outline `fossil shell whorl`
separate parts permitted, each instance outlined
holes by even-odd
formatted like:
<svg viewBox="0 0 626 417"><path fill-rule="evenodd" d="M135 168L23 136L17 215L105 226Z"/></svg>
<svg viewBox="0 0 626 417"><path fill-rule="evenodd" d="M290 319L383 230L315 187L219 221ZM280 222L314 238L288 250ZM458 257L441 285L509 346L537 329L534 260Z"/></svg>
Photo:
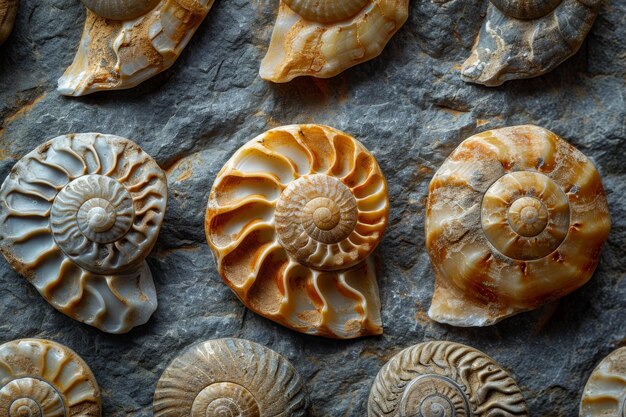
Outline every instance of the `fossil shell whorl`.
<svg viewBox="0 0 626 417"><path fill-rule="evenodd" d="M599 10L602 0L491 0L488 10L477 40L474 44L470 57L465 61L461 70L461 75L464 81L497 87L508 80L536 77L551 71L578 51L594 22Z"/></svg>
<svg viewBox="0 0 626 417"><path fill-rule="evenodd" d="M315 125L292 125L271 130L257 137L239 149L218 174L209 197L205 227L207 239L217 259L218 270L224 280L246 305L255 312L298 331L331 337L348 338L381 333L380 306L374 266L369 256L382 238L388 219L389 204L385 179L373 155L352 137L328 127Z"/></svg>
<svg viewBox="0 0 626 417"><path fill-rule="evenodd" d="M99 91L129 89L172 66L210 10L214 0L161 0L157 2L150 0L115 0L120 4L133 1L151 10L131 19L111 20L97 14L88 9L82 36L73 62L58 81L58 90L61 94L71 96L81 96ZM109 0L83 0L91 4L109 4Z"/></svg>
<svg viewBox="0 0 626 417"><path fill-rule="evenodd" d="M490 0L492 4L498 8L503 13L509 16L519 19L535 19L545 15L555 9L563 0Z"/></svg>
<svg viewBox="0 0 626 417"><path fill-rule="evenodd" d="M293 366L284 358L277 353L258 344L245 340L228 338L203 342L190 347L173 361L166 369L159 380L154 394L153 411L155 417L193 417L216 416L262 417L267 416L304 417L308 402L302 380Z"/></svg>
<svg viewBox="0 0 626 417"><path fill-rule="evenodd" d="M426 243L435 273L435 291L429 314L436 321L462 326L480 326L492 324L508 316L535 308L571 292L588 281L599 261L601 249L610 229L610 216L599 174L589 159L555 134L535 126L517 126L480 133L464 141L445 161L430 183L426 220Z"/></svg>
<svg viewBox="0 0 626 417"><path fill-rule="evenodd" d="M73 318L112 333L121 333L147 321L156 308L156 295L150 271L144 260L156 242L167 204L167 188L165 175L153 159L131 141L116 136L88 133L62 136L45 143L18 161L0 189L0 250L13 268L26 277L55 308Z"/></svg>
<svg viewBox="0 0 626 417"><path fill-rule="evenodd" d="M287 82L298 76L312 76L322 78L332 77L353 66L377 57L397 30L405 23L408 17L408 0L281 0L269 48L260 68L260 75L263 79L279 83Z"/></svg>
<svg viewBox="0 0 626 417"><path fill-rule="evenodd" d="M480 351L458 343L436 341L418 344L403 350L386 363L377 375L370 393L368 404L368 417L458 417L489 416L528 417L525 401L515 381L492 359Z"/></svg>
<svg viewBox="0 0 626 417"><path fill-rule="evenodd" d="M17 0L0 0L0 44L2 44L8 37L12 31L17 13L19 1Z"/></svg>
<svg viewBox="0 0 626 417"><path fill-rule="evenodd" d="M614 351L600 362L600 363L594 370L584 388L580 409L580 417L622 417L626 416L626 346Z"/></svg>
<svg viewBox="0 0 626 417"><path fill-rule="evenodd" d="M145 14L154 8L161 0L81 0L85 6L99 16L107 19L116 20L131 20Z"/></svg>
<svg viewBox="0 0 626 417"><path fill-rule="evenodd" d="M98 385L89 367L77 354L67 347L51 341L38 339L20 339L0 345L0 416L13 417L61 417L65 416L88 417L99 417L101 413L101 400Z"/></svg>

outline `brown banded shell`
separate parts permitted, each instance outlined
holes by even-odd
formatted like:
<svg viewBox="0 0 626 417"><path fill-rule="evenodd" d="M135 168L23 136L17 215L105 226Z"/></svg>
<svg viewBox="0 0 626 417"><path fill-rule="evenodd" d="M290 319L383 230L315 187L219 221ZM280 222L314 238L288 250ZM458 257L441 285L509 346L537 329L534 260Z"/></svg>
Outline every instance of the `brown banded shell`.
<svg viewBox="0 0 626 417"><path fill-rule="evenodd" d="M389 204L385 179L373 155L355 139L332 128L316 125L292 125L271 130L250 141L236 152L218 174L209 197L205 227L208 242L216 257L219 272L224 280L245 304L255 312L298 331L331 337L348 338L381 333L380 306L374 268L369 256L381 240L388 221Z"/></svg>
<svg viewBox="0 0 626 417"><path fill-rule="evenodd" d="M260 345L246 340L228 338L208 341L192 346L175 359L165 370L159 380L154 394L153 411L155 417L227 417L232 416L245 417L283 416L288 417L305 417L308 400L302 380L293 366L284 358L277 353Z"/></svg>
<svg viewBox="0 0 626 417"><path fill-rule="evenodd" d="M377 375L371 390L368 402L368 417L462 417L485 416L529 417L524 399L515 381L492 359L480 351L461 344L441 341L435 341L415 345L403 350L386 363Z"/></svg>
<svg viewBox="0 0 626 417"><path fill-rule="evenodd" d="M492 4L498 8L503 13L509 16L519 19L535 19L545 15L555 9L563 0L490 0Z"/></svg>
<svg viewBox="0 0 626 417"><path fill-rule="evenodd" d="M299 76L312 76L322 78L333 77L348 68L377 57L395 33L408 19L408 0L281 0L269 48L267 53L261 64L260 75L263 79L279 83L287 82Z"/></svg>
<svg viewBox="0 0 626 417"><path fill-rule="evenodd" d="M470 56L462 66L461 75L464 81L491 86L498 86L509 80L537 77L551 71L578 51L597 17L602 0L491 0L481 29Z"/></svg>
<svg viewBox="0 0 626 417"><path fill-rule="evenodd" d="M610 231L609 210L599 174L589 159L569 144L551 132L535 126L517 126L484 132L468 138L447 158L430 183L426 219L426 243L435 273L435 290L429 314L434 320L460 326L480 326L492 324L508 316L535 308L571 292L588 281L599 261L601 249Z"/></svg>
<svg viewBox="0 0 626 417"><path fill-rule="evenodd" d="M82 36L74 60L59 79L57 89L61 95L80 96L100 91L127 89L134 87L155 75L170 68L180 55L212 7L214 0L83 0L88 9Z"/></svg>
<svg viewBox="0 0 626 417"><path fill-rule="evenodd" d="M12 31L17 13L19 2L19 0L0 0L0 45L8 38Z"/></svg>
<svg viewBox="0 0 626 417"><path fill-rule="evenodd" d="M37 339L19 339L0 345L0 407L0 416L13 417L61 417L65 416L86 417L99 417L101 413L101 402L100 391L93 375L86 363L73 350L52 341Z"/></svg>
<svg viewBox="0 0 626 417"><path fill-rule="evenodd" d="M44 143L17 162L0 188L0 249L11 266L26 278L52 306L66 315L110 333L124 333L148 320L157 307L157 299L152 276L145 259L156 243L167 205L167 185L165 175L153 159L130 140L116 136L92 133L62 135Z"/></svg>
<svg viewBox="0 0 626 417"><path fill-rule="evenodd" d="M89 9L99 16L107 19L116 20L131 20L145 14L154 8L162 0L81 0L85 5Z"/></svg>
<svg viewBox="0 0 626 417"><path fill-rule="evenodd" d="M580 417L626 417L626 346L616 350L602 360L594 370L584 388L580 409Z"/></svg>

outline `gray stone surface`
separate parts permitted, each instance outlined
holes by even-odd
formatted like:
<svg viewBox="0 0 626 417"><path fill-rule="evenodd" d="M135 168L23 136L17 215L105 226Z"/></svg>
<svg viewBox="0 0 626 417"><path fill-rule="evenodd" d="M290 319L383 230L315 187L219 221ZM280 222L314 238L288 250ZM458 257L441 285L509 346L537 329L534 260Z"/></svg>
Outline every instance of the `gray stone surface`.
<svg viewBox="0 0 626 417"><path fill-rule="evenodd" d="M412 1L410 21L396 34L380 58L358 66L331 80L301 79L286 85L270 85L256 75L268 43L278 0L219 0L174 67L132 90L99 94L77 99L61 97L55 92L56 80L71 62L81 33L85 12L79 0L22 0L14 33L0 49L0 179L4 177L17 159L45 140L70 132L98 131L131 138L152 154L169 175L170 199L165 225L154 253L149 258L159 294L159 308L149 323L123 336L108 335L67 318L50 307L25 280L0 261L0 341L23 337L47 337L72 347L91 365L104 394L104 416L150 416L152 393L158 377L170 360L189 344L209 338L233 336L255 340L289 357L308 383L312 402L310 416L364 417L370 385L382 364L404 347L427 340L444 339L470 344L494 357L515 376L524 393L532 416L575 416L583 384L597 362L612 349L626 344L626 161L626 51L625 0L612 0L604 7L581 51L553 72L535 80L511 82L494 89L465 84L458 73L477 33L487 3L468 0ZM385 335L350 341L329 340L297 334L247 311L218 277L204 236L203 223L206 199L216 173L236 148L269 127L299 122L326 123L354 135L375 153L389 181L392 205L389 230L376 255L379 261ZM433 287L433 274L424 246L424 213L428 181L442 161L461 140L484 129L532 122L558 133L593 158L602 173L614 225L595 277L584 287L551 306L511 318L491 328L459 329L434 323L425 316Z"/></svg>

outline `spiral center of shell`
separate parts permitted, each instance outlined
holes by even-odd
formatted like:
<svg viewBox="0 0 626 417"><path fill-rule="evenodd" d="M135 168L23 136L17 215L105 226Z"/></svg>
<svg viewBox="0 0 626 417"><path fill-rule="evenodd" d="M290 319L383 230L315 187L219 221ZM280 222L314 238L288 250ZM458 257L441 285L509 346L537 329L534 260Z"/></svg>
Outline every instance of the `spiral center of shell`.
<svg viewBox="0 0 626 417"><path fill-rule="evenodd" d="M244 387L235 383L224 382L212 384L204 388L196 397L192 405L191 413L191 417L260 417L260 410L256 400L252 394Z"/></svg>
<svg viewBox="0 0 626 417"><path fill-rule="evenodd" d="M514 231L523 236L528 237L536 236L544 230L548 223L548 211L544 204L536 198L530 197L521 197L513 202L510 207L507 215L509 223Z"/></svg>
<svg viewBox="0 0 626 417"><path fill-rule="evenodd" d="M324 197L319 197L312 200L306 205L305 210L312 218L315 225L318 229L325 230L331 230L337 226L341 219L341 213L340 209L334 201Z"/></svg>
<svg viewBox="0 0 626 417"><path fill-rule="evenodd" d="M447 377L435 374L424 374L413 380L408 384L404 391L400 404L400 417L471 417L472 414L468 399L462 388L453 380Z"/></svg>
<svg viewBox="0 0 626 417"><path fill-rule="evenodd" d="M40 405L34 400L30 398L19 398L11 403L8 416L13 417L43 417L44 415Z"/></svg>

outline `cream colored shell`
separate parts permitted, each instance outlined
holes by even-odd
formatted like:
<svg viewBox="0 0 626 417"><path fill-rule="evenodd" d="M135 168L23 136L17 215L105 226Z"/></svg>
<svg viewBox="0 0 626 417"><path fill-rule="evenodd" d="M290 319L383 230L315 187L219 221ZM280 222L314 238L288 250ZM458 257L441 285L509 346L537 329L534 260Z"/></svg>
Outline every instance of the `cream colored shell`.
<svg viewBox="0 0 626 417"><path fill-rule="evenodd" d="M395 355L379 372L370 393L368 404L368 417L463 417L486 416L529 417L524 399L515 381L492 359L476 349L457 343L434 341L412 346Z"/></svg>
<svg viewBox="0 0 626 417"><path fill-rule="evenodd" d="M160 0L82 0L86 7L98 15L104 18L114 20L131 20L145 14L154 8L158 4Z"/></svg>
<svg viewBox="0 0 626 417"><path fill-rule="evenodd" d="M153 409L154 417L267 417L271 416L292 417L305 417L308 402L302 379L290 362L275 352L260 345L246 340L229 338L203 342L190 347L178 357L166 368L158 382L154 396Z"/></svg>
<svg viewBox="0 0 626 417"><path fill-rule="evenodd" d="M239 149L218 174L209 197L206 219L207 240L217 259L218 270L224 280L246 305L255 312L300 332L339 338L348 338L381 333L380 306L375 270L369 256L382 238L388 219L389 204L385 179L373 155L352 137L328 127L316 125L292 125L271 130L257 137Z"/></svg>
<svg viewBox="0 0 626 417"><path fill-rule="evenodd" d="M509 80L537 77L551 71L578 51L594 22L602 2L601 0L491 0L478 38L474 45L470 56L462 66L461 75L465 81L491 86L497 86Z"/></svg>
<svg viewBox="0 0 626 417"><path fill-rule="evenodd" d="M467 139L447 158L430 183L426 217L426 244L435 272L435 290L429 314L433 320L460 326L482 326L492 324L508 316L538 307L573 291L588 281L600 259L600 252L610 230L610 216L599 174L589 159L555 134L535 126L517 126L484 132Z"/></svg>
<svg viewBox="0 0 626 417"><path fill-rule="evenodd" d="M263 79L279 83L287 82L298 76L312 76L322 78L332 77L353 66L377 57L394 34L408 19L408 0L281 0L269 48L260 68L260 74Z"/></svg>
<svg viewBox="0 0 626 417"><path fill-rule="evenodd" d="M20 339L0 345L0 416L13 417L62 417L66 416L81 417L99 417L101 413L101 404L100 391L93 375L86 363L74 352L68 348L52 341L37 339Z"/></svg>
<svg viewBox="0 0 626 417"><path fill-rule="evenodd" d="M166 209L167 189L165 175L153 159L130 140L111 135L87 133L61 136L45 143L18 161L0 189L0 250L14 269L26 277L49 303L66 315L110 333L122 333L146 322L157 307L156 293L149 268L144 260L156 242Z"/></svg>
<svg viewBox="0 0 626 417"><path fill-rule="evenodd" d="M593 372L584 388L580 409L580 417L626 417L626 347L623 347L613 352L601 361Z"/></svg>
<svg viewBox="0 0 626 417"><path fill-rule="evenodd" d="M115 90L131 88L172 66L210 10L214 0L160 0L157 4L144 14L135 18L120 20L110 20L88 10L83 32L74 61L58 81L58 90L61 94L71 96L80 96L104 90ZM100 3L106 0L84 0L96 3Z"/></svg>
<svg viewBox="0 0 626 417"><path fill-rule="evenodd" d="M19 0L0 0L0 44L2 44L8 37L12 31L17 13L19 2Z"/></svg>

